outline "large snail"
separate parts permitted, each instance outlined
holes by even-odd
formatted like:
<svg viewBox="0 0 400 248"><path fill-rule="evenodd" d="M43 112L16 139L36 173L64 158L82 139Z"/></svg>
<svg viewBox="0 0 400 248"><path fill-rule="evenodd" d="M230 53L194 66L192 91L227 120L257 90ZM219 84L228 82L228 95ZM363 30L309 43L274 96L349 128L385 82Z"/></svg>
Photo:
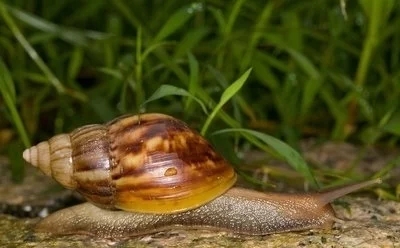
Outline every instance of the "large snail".
<svg viewBox="0 0 400 248"><path fill-rule="evenodd" d="M348 193L379 182L379 178L323 193L296 194L266 193L235 187L236 174L226 160L220 156L204 138L181 121L163 114L143 114L135 116L123 116L103 125L88 125L77 129L68 134L57 135L24 151L23 156L26 161L37 167L67 188L75 190L82 194L90 203L85 203L55 212L39 222L36 228L38 231L61 235L82 233L107 238L115 238L142 235L176 227L185 228L203 228L228 231L241 234L258 235L315 228L329 228L335 220L335 213L330 205L331 201Z"/></svg>

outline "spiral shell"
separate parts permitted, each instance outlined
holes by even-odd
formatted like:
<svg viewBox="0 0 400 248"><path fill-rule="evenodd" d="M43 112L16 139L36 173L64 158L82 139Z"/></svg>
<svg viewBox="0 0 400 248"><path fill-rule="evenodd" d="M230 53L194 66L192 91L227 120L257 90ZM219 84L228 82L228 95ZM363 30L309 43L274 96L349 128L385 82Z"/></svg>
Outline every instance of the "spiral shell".
<svg viewBox="0 0 400 248"><path fill-rule="evenodd" d="M80 193L89 201L102 208L149 213L174 213L184 211L198 207L214 199L233 186L236 180L236 175L233 169L224 158L220 156L204 138L181 121L169 116L161 114L145 114L134 116L123 116L103 125L97 124L87 125L77 129L68 134L57 135L24 151L23 156L25 160L35 166L67 188L75 190Z"/></svg>

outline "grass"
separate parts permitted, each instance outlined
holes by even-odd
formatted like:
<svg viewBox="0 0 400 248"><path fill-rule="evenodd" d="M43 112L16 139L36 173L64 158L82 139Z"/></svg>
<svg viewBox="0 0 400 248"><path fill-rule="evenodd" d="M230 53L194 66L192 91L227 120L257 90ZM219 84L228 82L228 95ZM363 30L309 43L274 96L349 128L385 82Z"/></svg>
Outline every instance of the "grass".
<svg viewBox="0 0 400 248"><path fill-rule="evenodd" d="M233 1L229 4L220 0L194 1L122 1L84 1L68 0L55 3L49 0L35 1L4 1L0 2L0 68L1 72L0 130L10 130L16 135L1 143L0 152L19 153L32 142L46 139L55 133L68 131L86 123L105 122L121 114L144 112L162 112L181 118L210 138L217 130L223 138L214 145L223 147L228 158L238 163L236 152L245 146L256 147L288 161L309 183L316 184L329 174L335 174L335 178L349 177L339 172L316 173L316 178L312 177L313 171L319 169L308 167L296 154L293 162L293 149L282 149L280 142L272 141L274 137L297 149L300 140L309 137L325 140L344 141L369 146L378 144L393 148L399 144L400 130L400 69L400 4L394 0L324 1L292 1L284 0L262 1ZM21 179L21 162L13 161L14 178ZM398 163L383 169L386 177ZM372 175L360 175L349 179L356 180Z"/></svg>

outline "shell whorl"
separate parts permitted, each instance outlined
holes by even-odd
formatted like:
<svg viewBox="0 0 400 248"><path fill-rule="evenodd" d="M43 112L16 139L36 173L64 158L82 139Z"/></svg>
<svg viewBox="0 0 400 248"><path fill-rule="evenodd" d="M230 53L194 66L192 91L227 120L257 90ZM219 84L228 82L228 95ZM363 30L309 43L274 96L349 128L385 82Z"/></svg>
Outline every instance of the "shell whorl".
<svg viewBox="0 0 400 248"><path fill-rule="evenodd" d="M54 178L58 182L65 187L69 189L75 189L77 185L74 179L69 175L73 174L72 151L70 137L68 134L60 134L51 138L47 141L40 142L37 145L25 150L23 153L23 158L34 166L37 167L47 175Z"/></svg>
<svg viewBox="0 0 400 248"><path fill-rule="evenodd" d="M40 168L44 173L51 176L62 184L69 188L75 189L87 199L98 206L111 209L116 208L131 211L154 213L168 213L179 212L198 207L222 194L236 182L236 175L232 167L219 155L215 151L205 139L182 122L172 117L161 114L144 114L136 116L123 116L103 125L87 125L77 129L68 134L58 135L25 151L23 155L25 160ZM65 174L69 176L66 180Z"/></svg>

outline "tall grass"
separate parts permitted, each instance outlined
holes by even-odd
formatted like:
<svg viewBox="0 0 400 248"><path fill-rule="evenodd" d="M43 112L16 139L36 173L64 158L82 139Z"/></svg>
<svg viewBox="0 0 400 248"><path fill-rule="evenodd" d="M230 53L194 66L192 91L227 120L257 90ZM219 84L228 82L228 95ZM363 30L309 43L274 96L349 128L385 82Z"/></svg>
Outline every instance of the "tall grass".
<svg viewBox="0 0 400 248"><path fill-rule="evenodd" d="M207 136L218 130L229 128L245 128L272 135L296 148L300 139L310 137L372 145L378 143L394 146L399 144L400 96L400 4L394 0L322 1L315 0L307 1L274 0L268 1L174 1L147 0L129 1L84 1L70 0L54 2L49 0L35 1L4 1L0 2L0 52L2 76L0 82L2 97L0 101L0 129L12 127L21 150L32 141L42 140L57 132L67 131L86 123L107 121L120 114L157 111L171 114L184 120ZM280 157L272 145L250 135L242 129L229 142L232 148L227 157L235 157L233 148L243 144L242 140ZM303 175L311 175L309 171L303 168Z"/></svg>

